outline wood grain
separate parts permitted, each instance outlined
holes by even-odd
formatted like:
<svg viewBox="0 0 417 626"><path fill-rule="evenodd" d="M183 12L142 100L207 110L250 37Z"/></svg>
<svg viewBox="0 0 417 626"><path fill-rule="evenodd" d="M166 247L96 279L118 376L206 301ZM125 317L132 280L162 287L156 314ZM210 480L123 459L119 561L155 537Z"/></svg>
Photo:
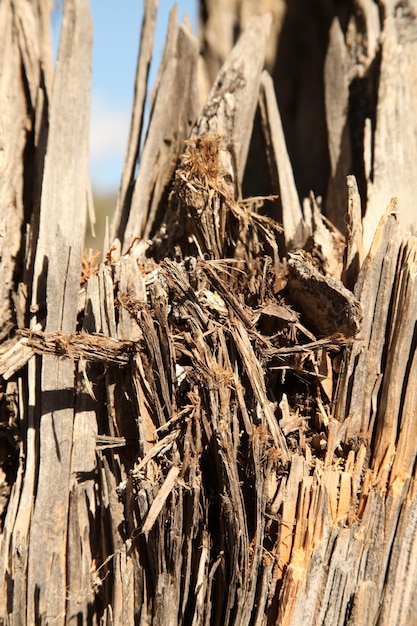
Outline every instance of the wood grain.
<svg viewBox="0 0 417 626"><path fill-rule="evenodd" d="M157 4L145 2L131 129L115 218L98 268L82 253L88 193L87 149L91 51L91 19L86 2L66 0L58 61L53 71L47 31L51 3L6 0L0 4L0 180L0 507L0 623L6 625L61 624L324 625L412 624L416 611L416 409L417 239L403 230L415 218L410 197L413 187L415 25L413 3L373 2L304 4L237 2L205 1L206 42L202 58L187 20L178 28L176 10L172 12L142 153L138 152ZM254 161L269 169L269 182L251 198L241 198ZM208 97L201 107L197 93L205 62L208 76L217 67ZM276 85L263 68L276 64L284 84ZM282 207L282 225L269 215L271 201ZM293 27L304 15L303 50ZM251 16L270 3L277 21L267 16ZM401 213L401 192L411 211L405 220ZM212 15L225 16L216 33ZM263 128L265 144L254 141ZM300 163L315 164L302 174ZM309 179L317 188L304 188Z"/></svg>

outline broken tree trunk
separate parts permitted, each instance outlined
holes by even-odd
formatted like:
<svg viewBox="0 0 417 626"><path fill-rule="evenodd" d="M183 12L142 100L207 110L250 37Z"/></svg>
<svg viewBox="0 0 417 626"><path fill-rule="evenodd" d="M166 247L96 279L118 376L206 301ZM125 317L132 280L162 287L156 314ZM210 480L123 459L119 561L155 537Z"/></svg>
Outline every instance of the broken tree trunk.
<svg viewBox="0 0 417 626"><path fill-rule="evenodd" d="M398 82L413 77L416 21L412 7L362 1L345 7L321 3L306 32L306 47L317 45L318 21L325 14L325 36L287 83L275 86L268 70L279 69L292 52L291 34L309 9L302 3L251 3L274 12L247 20L252 4L204 2L203 58L187 23L179 27L173 10L141 155L139 145L157 2L145 2L130 136L117 206L99 267L82 249L88 198L87 147L92 22L85 1L65 1L60 48L52 86L47 29L50 8L43 3L6 1L0 7L3 152L1 202L2 248L0 456L0 624L103 624L327 625L411 624L417 613L416 381L417 239L405 230L417 221L411 198L415 181L414 82L400 90ZM212 21L221 7L230 12L221 48ZM304 113L313 76L324 76L310 100L317 126ZM202 103L197 88L210 75L210 86ZM307 155L298 154L293 129ZM242 26L242 34L232 51L233 36ZM246 188L254 189L257 196L242 197ZM395 117L402 106L408 107L406 117Z"/></svg>

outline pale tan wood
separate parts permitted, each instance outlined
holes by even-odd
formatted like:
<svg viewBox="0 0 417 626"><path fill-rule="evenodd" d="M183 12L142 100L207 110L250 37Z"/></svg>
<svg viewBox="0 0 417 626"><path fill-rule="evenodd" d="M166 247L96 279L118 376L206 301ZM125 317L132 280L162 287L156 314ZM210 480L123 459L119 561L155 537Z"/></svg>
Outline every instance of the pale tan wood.
<svg viewBox="0 0 417 626"><path fill-rule="evenodd" d="M23 339L10 342L11 345L5 345L6 351L0 355L0 372L4 380L8 380L23 368L33 355L33 350L26 345L26 341Z"/></svg>
<svg viewBox="0 0 417 626"><path fill-rule="evenodd" d="M313 194L311 192L310 197L311 225L311 239L308 245L309 251L325 276L331 276L340 280L342 278L343 266L343 258L346 246L346 239L340 230L329 220L324 215Z"/></svg>
<svg viewBox="0 0 417 626"><path fill-rule="evenodd" d="M106 336L117 338L116 323L114 305L114 299L113 276L112 269L109 265L101 264L98 273L99 287L100 325L96 330Z"/></svg>
<svg viewBox="0 0 417 626"><path fill-rule="evenodd" d="M399 200L399 209L403 215L402 222L405 228L416 229L417 223L415 200L417 193L417 169L416 91L414 86L417 75L417 46L416 39L417 25L414 19L401 12L396 12L393 6L389 6L381 35L381 64L378 88L378 101L376 115L376 127L373 138L374 149L373 153L372 180L368 181L368 202L364 219L364 248L368 249L388 196L397 196Z"/></svg>
<svg viewBox="0 0 417 626"><path fill-rule="evenodd" d="M348 203L346 221L346 246L344 258L342 278L343 282L349 289L353 290L356 283L363 260L362 231L361 208L361 202L356 180L354 176L347 176L348 199Z"/></svg>
<svg viewBox="0 0 417 626"><path fill-rule="evenodd" d="M235 42L234 37L234 26L236 18L236 0L227 0L221 5L216 1L206 0L203 5L206 12L206 19L203 30L202 28L199 37L203 39L202 44L210 82L213 83L221 66L222 66L226 59Z"/></svg>
<svg viewBox="0 0 417 626"><path fill-rule="evenodd" d="M178 36L178 8L175 3L170 10L164 48L160 64L159 64L157 76L152 91L151 98L152 108L153 108L163 73L171 57L175 55L177 38ZM188 24L183 24L187 30L191 30Z"/></svg>
<svg viewBox="0 0 417 626"><path fill-rule="evenodd" d="M392 481L395 479L398 461L395 468L391 469L391 456L398 444L398 431L400 420L404 419L402 413L403 409L404 397L409 385L414 385L413 380L409 378L415 351L415 326L417 306L417 289L415 284L417 272L417 241L414 237L398 250L398 266L390 304L392 311L390 322L386 332L386 341L388 345L389 357L383 371L384 376L381 387L376 427L374 431L375 435L375 444L374 465L375 471L379 472L381 463L388 463ZM413 458L407 461L406 457L399 457L406 464L404 470L408 474L412 469ZM409 446L411 442L405 442L401 444ZM401 438L408 436L403 432Z"/></svg>
<svg viewBox="0 0 417 626"><path fill-rule="evenodd" d="M366 51L367 63L371 63L374 58L377 51L379 37L381 33L381 24L379 10L379 6L375 3L371 2L368 0L357 0L357 5L362 14L365 24L365 28L367 36L365 43L366 44L365 49Z"/></svg>

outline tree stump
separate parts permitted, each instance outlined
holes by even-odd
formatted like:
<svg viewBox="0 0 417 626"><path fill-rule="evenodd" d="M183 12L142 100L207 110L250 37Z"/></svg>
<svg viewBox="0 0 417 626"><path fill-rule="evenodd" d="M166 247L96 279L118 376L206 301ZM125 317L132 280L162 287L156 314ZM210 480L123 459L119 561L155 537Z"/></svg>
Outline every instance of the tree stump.
<svg viewBox="0 0 417 626"><path fill-rule="evenodd" d="M315 13L308 3L203 1L200 47L187 22L179 26L172 12L142 151L140 145L156 14L156 0L145 1L130 134L115 213L105 235L102 263L82 249L90 195L87 170L92 28L88 2L65 0L57 66L52 72L48 25L51 3L7 0L0 6L2 155L1 159L0 454L0 623L7 625L58 624L371 625L408 625L416 622L417 544L416 416L417 238L408 232L417 222L413 200L417 178L416 5L390 2L318 3Z"/></svg>

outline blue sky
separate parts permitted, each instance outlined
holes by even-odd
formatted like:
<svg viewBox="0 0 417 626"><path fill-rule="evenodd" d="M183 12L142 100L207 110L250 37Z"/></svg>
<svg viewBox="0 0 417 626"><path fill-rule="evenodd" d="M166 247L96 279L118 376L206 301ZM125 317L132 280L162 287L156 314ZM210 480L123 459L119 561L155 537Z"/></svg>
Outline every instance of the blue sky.
<svg viewBox="0 0 417 626"><path fill-rule="evenodd" d="M94 191L103 193L118 190L129 128L143 8L143 0L91 0L94 31L92 98L90 141L90 172ZM170 9L174 5L174 0L159 0L158 16L154 48L154 57L150 74L150 84L152 85L156 76L158 63L162 53ZM179 23L183 20L185 13L190 17L194 33L197 34L198 12L198 0L178 0ZM59 32L59 19L56 13L52 18L55 49Z"/></svg>

